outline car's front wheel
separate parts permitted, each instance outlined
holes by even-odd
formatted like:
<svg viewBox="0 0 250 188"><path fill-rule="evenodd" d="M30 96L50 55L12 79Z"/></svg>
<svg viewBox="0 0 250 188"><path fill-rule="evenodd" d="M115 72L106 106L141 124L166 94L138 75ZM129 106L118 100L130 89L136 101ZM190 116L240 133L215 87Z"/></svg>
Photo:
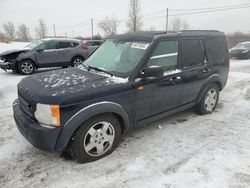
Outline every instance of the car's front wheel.
<svg viewBox="0 0 250 188"><path fill-rule="evenodd" d="M29 75L34 73L35 69L35 64L30 60L24 60L20 62L18 66L18 69L19 73L23 74L24 75Z"/></svg>
<svg viewBox="0 0 250 188"><path fill-rule="evenodd" d="M213 84L209 85L205 92L205 93L200 101L195 107L195 111L199 114L208 114L212 113L215 109L217 105L219 97L219 89L217 85L218 84Z"/></svg>
<svg viewBox="0 0 250 188"><path fill-rule="evenodd" d="M79 56L74 58L73 57L71 64L72 67L76 67L80 65L84 62L84 58L83 58Z"/></svg>
<svg viewBox="0 0 250 188"><path fill-rule="evenodd" d="M101 115L90 119L86 122L77 130L75 134L72 138L69 148L70 153L73 159L80 163L90 162L97 160L106 156L113 152L117 146L119 142L121 131L120 123L118 119L111 115Z"/></svg>

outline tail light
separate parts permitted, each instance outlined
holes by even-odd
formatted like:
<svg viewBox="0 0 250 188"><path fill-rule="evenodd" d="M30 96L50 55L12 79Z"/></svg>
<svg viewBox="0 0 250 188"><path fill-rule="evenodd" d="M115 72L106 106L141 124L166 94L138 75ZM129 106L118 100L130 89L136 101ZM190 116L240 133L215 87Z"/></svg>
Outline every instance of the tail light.
<svg viewBox="0 0 250 188"><path fill-rule="evenodd" d="M84 50L88 50L89 47L88 44L84 43L82 46L82 47Z"/></svg>

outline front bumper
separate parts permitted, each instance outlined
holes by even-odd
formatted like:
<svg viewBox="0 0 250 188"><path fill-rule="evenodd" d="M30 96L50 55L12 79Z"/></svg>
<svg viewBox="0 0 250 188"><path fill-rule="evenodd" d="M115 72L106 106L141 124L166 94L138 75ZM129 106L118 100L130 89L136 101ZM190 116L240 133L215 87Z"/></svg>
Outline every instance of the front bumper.
<svg viewBox="0 0 250 188"><path fill-rule="evenodd" d="M58 136L63 128L48 127L48 128L43 126L36 122L24 113L21 109L19 104L19 100L15 100L13 104L13 108L14 116L17 127L22 135L35 147L44 150L56 150L56 144Z"/></svg>
<svg viewBox="0 0 250 188"><path fill-rule="evenodd" d="M7 70L14 70L15 69L15 65L14 64L16 63L12 62L6 62L0 61L0 68L6 71Z"/></svg>

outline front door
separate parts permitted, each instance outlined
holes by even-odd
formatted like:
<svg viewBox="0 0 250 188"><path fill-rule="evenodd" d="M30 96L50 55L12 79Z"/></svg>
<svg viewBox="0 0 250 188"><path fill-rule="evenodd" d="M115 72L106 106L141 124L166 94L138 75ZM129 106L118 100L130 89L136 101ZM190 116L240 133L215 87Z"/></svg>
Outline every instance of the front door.
<svg viewBox="0 0 250 188"><path fill-rule="evenodd" d="M177 107L178 103L179 96L181 89L181 71L176 70L177 66L178 56L178 40L175 38L166 40L160 41L153 52L149 61L146 67L155 66L161 66L164 70L164 76L160 78L150 78L144 79L136 83L136 114L137 120L142 120L149 117L162 113L166 112Z"/></svg>

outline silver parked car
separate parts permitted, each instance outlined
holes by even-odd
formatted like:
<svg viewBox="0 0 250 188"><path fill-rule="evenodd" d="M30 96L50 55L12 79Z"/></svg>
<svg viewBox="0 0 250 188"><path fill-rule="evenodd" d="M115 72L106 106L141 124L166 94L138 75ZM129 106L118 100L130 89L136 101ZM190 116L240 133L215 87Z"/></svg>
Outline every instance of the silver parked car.
<svg viewBox="0 0 250 188"><path fill-rule="evenodd" d="M0 68L7 70L7 69L11 70L27 75L34 73L35 70L39 68L56 67L66 67L70 66L74 67L77 66L87 59L89 54L89 50L84 48L85 46L82 41L74 39L54 38L56 39L43 39L36 42L30 44L23 49L6 51L0 54Z"/></svg>

